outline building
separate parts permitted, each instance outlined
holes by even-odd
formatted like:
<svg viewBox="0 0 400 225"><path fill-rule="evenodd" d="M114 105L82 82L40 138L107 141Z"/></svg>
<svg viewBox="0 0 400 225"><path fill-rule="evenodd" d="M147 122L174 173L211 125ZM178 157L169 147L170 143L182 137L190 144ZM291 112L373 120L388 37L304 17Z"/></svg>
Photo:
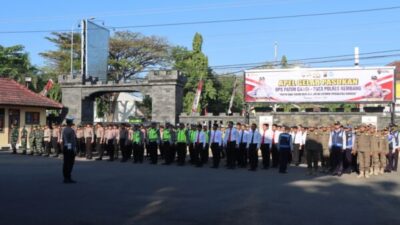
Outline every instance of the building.
<svg viewBox="0 0 400 225"><path fill-rule="evenodd" d="M143 100L142 96L136 95L134 94L136 93L131 93L121 92L118 97L118 101L117 99L118 105L117 103L114 110L115 114L115 117L112 122L129 122L129 118L132 117L142 117L144 116L142 112L138 109L137 104L137 103L141 103ZM94 117L94 122L105 122L107 121L105 117L98 117L96 111L97 113L97 108L95 104Z"/></svg>
<svg viewBox="0 0 400 225"><path fill-rule="evenodd" d="M46 125L46 109L62 109L63 107L61 104L48 98L38 94L30 90L12 79L0 78L0 148L7 147L9 146L10 134L10 129L13 124L17 125L21 131L23 126L26 126L29 132L31 126L40 125Z"/></svg>
<svg viewBox="0 0 400 225"><path fill-rule="evenodd" d="M387 65L390 66L394 66L396 67L395 72L395 77L396 85L395 90L396 94L395 109L396 115L400 115L400 61L395 61Z"/></svg>

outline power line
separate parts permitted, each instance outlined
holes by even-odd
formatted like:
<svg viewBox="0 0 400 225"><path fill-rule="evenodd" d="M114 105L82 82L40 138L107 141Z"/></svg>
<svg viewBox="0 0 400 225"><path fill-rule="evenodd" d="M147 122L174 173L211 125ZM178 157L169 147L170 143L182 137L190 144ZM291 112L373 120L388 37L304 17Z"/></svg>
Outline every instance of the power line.
<svg viewBox="0 0 400 225"><path fill-rule="evenodd" d="M265 17L242 18L236 19L232 19L210 20L199 21L185 22L167 23L153 24L137 25L119 26L109 27L107 28L115 29L138 28L166 27L175 26L197 25L206 24L232 23L237 22L263 21L268 20L290 19L301 18L328 16L341 15L352 14L365 13L381 11L395 10L400 9L400 6L393 6L389 7L375 8L355 10L339 11L316 13L302 14L288 15ZM70 29L59 29L57 30L32 30L10 31L0 31L0 34L6 34L29 33L38 33L61 32L70 32Z"/></svg>

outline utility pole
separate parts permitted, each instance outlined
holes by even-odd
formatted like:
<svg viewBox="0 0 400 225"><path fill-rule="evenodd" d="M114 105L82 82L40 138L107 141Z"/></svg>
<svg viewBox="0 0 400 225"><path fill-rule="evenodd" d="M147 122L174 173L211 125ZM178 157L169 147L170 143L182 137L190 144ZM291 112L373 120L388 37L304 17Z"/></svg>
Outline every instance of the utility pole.
<svg viewBox="0 0 400 225"><path fill-rule="evenodd" d="M235 75L235 78L233 88L232 94L229 105L228 111L228 115L229 115L233 112L231 111L233 104L234 98L236 90L237 82L237 78Z"/></svg>

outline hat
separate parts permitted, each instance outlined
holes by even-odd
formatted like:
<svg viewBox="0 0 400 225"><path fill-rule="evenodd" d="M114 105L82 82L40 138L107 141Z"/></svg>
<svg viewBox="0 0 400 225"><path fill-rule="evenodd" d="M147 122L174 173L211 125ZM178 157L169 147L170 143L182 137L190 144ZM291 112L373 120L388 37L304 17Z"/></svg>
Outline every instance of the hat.
<svg viewBox="0 0 400 225"><path fill-rule="evenodd" d="M336 125L341 125L339 121L337 121L333 124Z"/></svg>

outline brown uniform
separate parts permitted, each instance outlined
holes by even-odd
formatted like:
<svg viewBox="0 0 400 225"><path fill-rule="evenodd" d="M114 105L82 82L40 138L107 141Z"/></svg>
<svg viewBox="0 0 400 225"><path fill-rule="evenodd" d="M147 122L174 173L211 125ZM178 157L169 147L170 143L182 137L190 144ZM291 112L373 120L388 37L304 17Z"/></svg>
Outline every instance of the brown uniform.
<svg viewBox="0 0 400 225"><path fill-rule="evenodd" d="M305 147L307 158L307 164L309 169L314 168L315 172L318 168L318 164L320 153L322 150L321 139L321 135L316 131L312 131L314 132L308 131L307 134L305 142Z"/></svg>
<svg viewBox="0 0 400 225"><path fill-rule="evenodd" d="M370 163L371 149L371 135L365 132L362 133L360 132L356 134L356 138L354 148L354 150L358 153L357 156L358 159L360 172L369 172Z"/></svg>
<svg viewBox="0 0 400 225"><path fill-rule="evenodd" d="M329 145L330 131L324 131L320 132L320 141L322 149L321 153L320 151L321 159L321 163L324 170L325 171L329 170L331 166L330 163L330 158Z"/></svg>
<svg viewBox="0 0 400 225"><path fill-rule="evenodd" d="M372 162L371 168L375 169L374 170L374 171L378 171L380 167L379 157L380 145L380 135L378 134L373 134L375 135L371 135L371 164Z"/></svg>
<svg viewBox="0 0 400 225"><path fill-rule="evenodd" d="M389 143L387 135L380 135L379 142L379 149L378 153L379 159L379 165L380 169L384 170L387 164L387 160L386 155L389 151Z"/></svg>

